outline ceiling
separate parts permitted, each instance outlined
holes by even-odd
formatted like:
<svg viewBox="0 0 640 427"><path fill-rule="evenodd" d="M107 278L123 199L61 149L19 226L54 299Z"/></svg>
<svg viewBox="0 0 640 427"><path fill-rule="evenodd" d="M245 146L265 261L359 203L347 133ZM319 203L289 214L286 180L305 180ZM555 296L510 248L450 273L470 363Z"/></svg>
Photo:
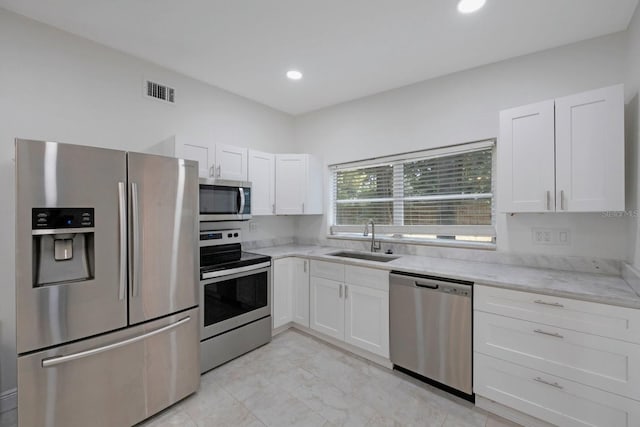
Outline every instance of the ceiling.
<svg viewBox="0 0 640 427"><path fill-rule="evenodd" d="M626 29L639 0L487 0L486 6L478 12L468 15L459 14L456 9L456 0L92 0L0 0L1 7L158 64L288 113L299 114L435 77L493 62ZM300 69L305 74L301 81L289 81L284 74L290 68Z"/></svg>

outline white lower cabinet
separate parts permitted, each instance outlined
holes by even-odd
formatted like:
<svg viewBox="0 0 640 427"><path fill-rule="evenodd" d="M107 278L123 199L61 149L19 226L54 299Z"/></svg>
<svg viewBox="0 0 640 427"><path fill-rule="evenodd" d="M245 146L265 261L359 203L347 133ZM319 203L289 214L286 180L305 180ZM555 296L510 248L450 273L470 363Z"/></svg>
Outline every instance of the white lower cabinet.
<svg viewBox="0 0 640 427"><path fill-rule="evenodd" d="M309 277L308 260L302 258L288 257L287 258L277 259L273 262L273 280L272 287L273 293L272 307L273 327L278 328L292 321L309 328Z"/></svg>
<svg viewBox="0 0 640 427"><path fill-rule="evenodd" d="M310 326L310 309L309 305L310 299L309 294L310 290L309 275L309 262L307 259L297 258L292 258L292 274L293 282L292 289L293 293L292 308L292 321L307 328Z"/></svg>
<svg viewBox="0 0 640 427"><path fill-rule="evenodd" d="M389 304L388 275L387 271L359 267L345 266L341 264L312 260L310 286L310 328L329 336L386 358L389 358Z"/></svg>
<svg viewBox="0 0 640 427"><path fill-rule="evenodd" d="M281 259L276 259L273 264L272 299L272 307L273 327L278 328L292 321L292 295L293 283L292 270L293 258L285 258Z"/></svg>
<svg viewBox="0 0 640 427"><path fill-rule="evenodd" d="M476 394L558 426L567 427L632 427L640 425L640 402L626 398L556 376L528 368L478 353L476 353L474 359L474 390Z"/></svg>
<svg viewBox="0 0 640 427"><path fill-rule="evenodd" d="M627 427L640 425L640 346L632 333L638 326L638 313L628 308L476 285L474 291L474 392L480 396L552 424L569 427L578 426Z"/></svg>
<svg viewBox="0 0 640 427"><path fill-rule="evenodd" d="M311 277L310 282L310 328L329 336L340 340L344 340L344 322L345 314L344 303L342 298L343 284L339 282L328 279L316 277Z"/></svg>
<svg viewBox="0 0 640 427"><path fill-rule="evenodd" d="M389 293L380 290L349 284L345 284L345 342L385 357L389 357Z"/></svg>

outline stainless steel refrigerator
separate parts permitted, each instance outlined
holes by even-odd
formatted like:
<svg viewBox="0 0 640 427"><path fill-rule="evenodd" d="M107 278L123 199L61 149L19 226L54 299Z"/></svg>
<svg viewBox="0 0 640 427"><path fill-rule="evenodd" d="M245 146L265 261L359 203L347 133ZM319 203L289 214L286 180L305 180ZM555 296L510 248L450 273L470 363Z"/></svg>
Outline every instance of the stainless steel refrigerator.
<svg viewBox="0 0 640 427"><path fill-rule="evenodd" d="M197 255L198 175L196 162L158 156L50 142L16 140L16 307L18 370L18 426L130 426L156 413L197 390L199 386L198 263Z"/></svg>

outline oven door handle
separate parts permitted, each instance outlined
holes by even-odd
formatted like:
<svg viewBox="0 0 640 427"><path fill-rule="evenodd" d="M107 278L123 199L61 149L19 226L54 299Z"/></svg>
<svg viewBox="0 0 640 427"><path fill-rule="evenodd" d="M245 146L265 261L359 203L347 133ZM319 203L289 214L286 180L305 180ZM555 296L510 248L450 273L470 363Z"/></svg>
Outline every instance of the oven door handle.
<svg viewBox="0 0 640 427"><path fill-rule="evenodd" d="M205 273L202 276L202 281L231 275L239 273L248 272L255 270L257 270L271 266L271 261L260 263L231 269L227 269L221 270Z"/></svg>

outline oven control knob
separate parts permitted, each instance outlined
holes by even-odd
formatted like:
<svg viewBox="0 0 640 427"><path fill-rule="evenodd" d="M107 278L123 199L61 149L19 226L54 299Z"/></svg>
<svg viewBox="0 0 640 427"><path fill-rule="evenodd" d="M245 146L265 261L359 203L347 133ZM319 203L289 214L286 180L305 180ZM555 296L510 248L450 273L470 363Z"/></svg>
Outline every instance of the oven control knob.
<svg viewBox="0 0 640 427"><path fill-rule="evenodd" d="M238 237L238 233L234 233L234 237Z"/></svg>

